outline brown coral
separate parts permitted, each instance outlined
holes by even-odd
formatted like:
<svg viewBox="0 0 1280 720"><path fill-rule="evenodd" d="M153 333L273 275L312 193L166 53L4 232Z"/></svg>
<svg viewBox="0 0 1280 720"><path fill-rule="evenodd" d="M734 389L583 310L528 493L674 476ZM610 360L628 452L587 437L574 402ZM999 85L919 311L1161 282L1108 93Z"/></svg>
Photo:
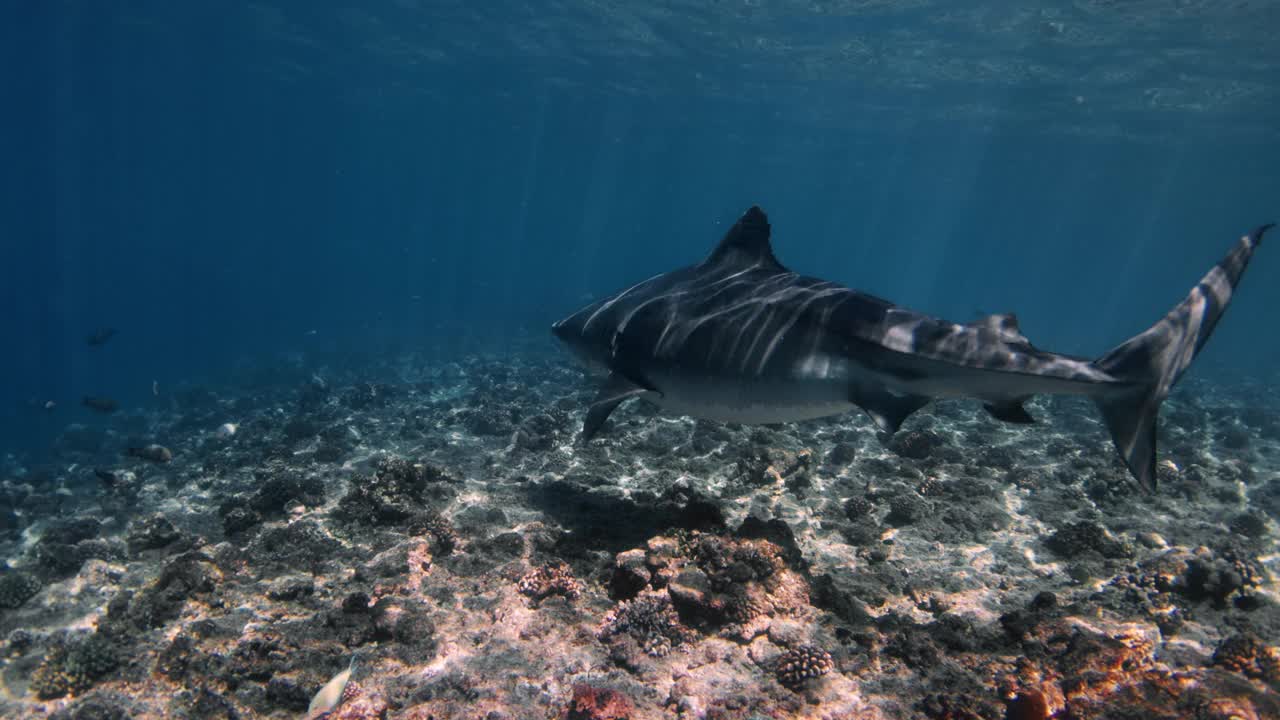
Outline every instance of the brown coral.
<svg viewBox="0 0 1280 720"><path fill-rule="evenodd" d="M1230 637L1223 641L1214 652L1212 663L1254 679L1260 679L1273 684L1280 684L1280 648L1266 645L1262 640L1252 633L1241 633Z"/></svg>
<svg viewBox="0 0 1280 720"><path fill-rule="evenodd" d="M629 698L616 690L585 685L576 685L573 690L573 696L566 714L566 720L630 720L634 710Z"/></svg>
<svg viewBox="0 0 1280 720"><path fill-rule="evenodd" d="M602 640L625 634L635 639L649 655L656 657L666 656L673 647L680 645L694 637L694 633L682 624L668 596L662 593L650 591L641 594L632 600L619 603L606 617L599 635Z"/></svg>
<svg viewBox="0 0 1280 720"><path fill-rule="evenodd" d="M567 563L559 562L544 565L533 570L523 576L518 582L518 588L520 592L536 601L555 595L562 596L570 600L578 598L581 592L581 586Z"/></svg>
<svg viewBox="0 0 1280 720"><path fill-rule="evenodd" d="M801 645L784 653L777 662L775 669L775 675L780 684L792 689L798 689L808 681L828 674L834 666L831 656L824 649L811 645Z"/></svg>

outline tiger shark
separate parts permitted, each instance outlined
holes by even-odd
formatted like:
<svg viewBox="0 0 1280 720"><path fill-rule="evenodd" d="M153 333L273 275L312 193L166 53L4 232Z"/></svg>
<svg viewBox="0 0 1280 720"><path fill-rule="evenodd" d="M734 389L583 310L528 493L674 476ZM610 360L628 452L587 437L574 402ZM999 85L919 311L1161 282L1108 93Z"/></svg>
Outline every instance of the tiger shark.
<svg viewBox="0 0 1280 720"><path fill-rule="evenodd" d="M895 433L910 415L937 398L977 398L994 418L1011 423L1034 423L1023 403L1039 394L1081 395L1094 400L1120 454L1135 480L1146 490L1156 490L1156 423L1161 403L1208 340L1270 224L1243 236L1174 309L1149 328L1095 360L1035 348L1021 332L1014 314L996 314L964 325L916 312L854 289L787 270L774 256L766 213L753 205L701 263L653 277L585 307L551 326L553 333L586 365L606 378L584 417L582 437L592 439L621 402L640 397L670 414L731 423L758 424L782 423L828 416L860 408L884 431Z"/></svg>

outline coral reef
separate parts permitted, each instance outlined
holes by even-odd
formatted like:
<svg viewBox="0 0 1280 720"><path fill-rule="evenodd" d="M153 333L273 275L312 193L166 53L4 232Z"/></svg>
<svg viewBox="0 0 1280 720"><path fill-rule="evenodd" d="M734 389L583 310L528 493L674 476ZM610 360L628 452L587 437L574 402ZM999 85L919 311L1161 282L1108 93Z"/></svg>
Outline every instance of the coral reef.
<svg viewBox="0 0 1280 720"><path fill-rule="evenodd" d="M827 675L833 668L832 656L823 649L810 645L801 645L786 652L778 659L775 671L775 675L780 684L790 688L799 688L809 681Z"/></svg>
<svg viewBox="0 0 1280 720"><path fill-rule="evenodd" d="M40 591L42 584L39 579L29 573L18 571L9 571L0 576L0 609L14 609L21 606Z"/></svg>
<svg viewBox="0 0 1280 720"><path fill-rule="evenodd" d="M58 698L68 694L80 694L89 688L98 679L115 669L119 663L118 650L114 641L99 631L79 640L55 640L33 673L31 679L31 688L38 698L45 699Z"/></svg>
<svg viewBox="0 0 1280 720"><path fill-rule="evenodd" d="M568 564L563 562L555 562L538 567L521 577L518 583L519 591L535 601L539 601L553 595L562 596L571 600L578 598L581 593L581 585L574 576Z"/></svg>
<svg viewBox="0 0 1280 720"><path fill-rule="evenodd" d="M1170 397L1163 420L1159 493L1139 493L1110 451L1089 404L1065 399L1034 399L1038 427L1000 425L977 404L942 403L919 412L892 438L858 414L777 427L741 427L658 416L640 402L620 407L599 439L578 441L586 394L575 371L559 359L521 352L502 359L477 355L441 363L389 358L259 370L237 386L175 389L173 406L102 416L103 428L70 427L55 444L56 462L0 458L0 505L19 511L0 515L1 716L62 718L297 718L323 686L348 669L352 674L329 720L481 718L857 718L861 720L1280 717L1277 582L1280 432L1266 392L1193 381ZM121 458L130 437L162 440L173 456L161 464Z"/></svg>
<svg viewBox="0 0 1280 720"><path fill-rule="evenodd" d="M566 720L630 720L634 712L631 701L623 694L615 690L607 688L599 688L587 685L578 685L573 688L572 697L565 716Z"/></svg>

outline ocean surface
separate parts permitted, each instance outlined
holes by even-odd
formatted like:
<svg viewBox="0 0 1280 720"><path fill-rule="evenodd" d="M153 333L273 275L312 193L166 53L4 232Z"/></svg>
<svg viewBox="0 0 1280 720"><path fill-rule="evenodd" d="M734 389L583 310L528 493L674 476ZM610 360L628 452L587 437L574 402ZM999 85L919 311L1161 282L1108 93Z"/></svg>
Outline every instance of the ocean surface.
<svg viewBox="0 0 1280 720"><path fill-rule="evenodd" d="M1156 322L1244 233L1280 217L1280 2L1168 0L1045 2L818 0L203 2L16 0L0 5L0 529L0 714L15 718L116 708L126 717L306 717L310 697L355 654L360 689L335 717L1122 717L1179 672L1258 717L1280 717L1280 623L1275 584L1280 477L1280 238L1263 244L1214 336L1162 414L1163 488L1152 498L1131 485L1089 405L1037 399L1038 427L999 426L965 403L939 403L895 442L858 416L760 429L662 417L630 405L595 448L574 440L593 389L548 331L554 321L646 277L701 260L750 205L767 210L783 264L959 323L1011 311L1037 348L1094 358ZM1139 670L1085 701L1068 681L1084 662L1122 647ZM759 610L750 622L695 593L727 592L714 571L765 556L734 601ZM97 671L49 680L92 640L116 648ZM1153 708L1146 717L1220 717L1205 703ZM521 627L498 645L459 634L508 621ZM277 565L266 559L311 541L324 549ZM948 520L949 508L986 504L989 516ZM821 669L801 691L786 662ZM153 443L169 449L171 462L127 452ZM1090 638L1055 655L1054 632ZM85 406L84 397L112 401L110 413Z"/></svg>

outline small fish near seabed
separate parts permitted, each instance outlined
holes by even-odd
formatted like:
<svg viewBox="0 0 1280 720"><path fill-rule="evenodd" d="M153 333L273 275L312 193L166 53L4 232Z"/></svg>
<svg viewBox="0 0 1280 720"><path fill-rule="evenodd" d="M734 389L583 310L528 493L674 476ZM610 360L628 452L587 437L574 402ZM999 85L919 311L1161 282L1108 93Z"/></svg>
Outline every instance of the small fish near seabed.
<svg viewBox="0 0 1280 720"><path fill-rule="evenodd" d="M582 436L587 440L599 432L615 407L637 396L672 414L726 422L764 424L818 418L861 408L886 432L895 432L910 415L935 399L967 397L979 399L993 418L1014 424L1035 422L1023 404L1035 394L1081 395L1094 400L1130 473L1147 491L1156 489L1156 424L1159 407L1211 334L1270 224L1246 234L1179 304L1148 329L1094 360L1039 350L1023 335L1014 315L993 315L962 325L908 310L887 301L831 282L790 272L775 258L770 239L771 227L763 210L753 206L739 219L708 257L698 264L655 276L585 307L552 326L553 333L586 365L607 377L585 416Z"/></svg>
<svg viewBox="0 0 1280 720"><path fill-rule="evenodd" d="M309 720L317 720L326 716L340 705L344 698L344 692L347 687L355 667L355 657L353 656L347 668L338 673L323 686L316 694L311 701L305 718Z"/></svg>
<svg viewBox="0 0 1280 720"><path fill-rule="evenodd" d="M108 414L116 412L119 408L119 403L113 399L107 397L95 396L83 396L81 404L85 407L89 408L97 412Z"/></svg>
<svg viewBox="0 0 1280 720"><path fill-rule="evenodd" d="M173 455L172 451L165 447L157 444L150 444L143 446L132 446L126 449L126 455L155 463L168 463L173 459Z"/></svg>
<svg viewBox="0 0 1280 720"><path fill-rule="evenodd" d="M104 345L114 337L118 331L114 328L101 328L89 335L86 339L86 344L92 347L99 347Z"/></svg>

